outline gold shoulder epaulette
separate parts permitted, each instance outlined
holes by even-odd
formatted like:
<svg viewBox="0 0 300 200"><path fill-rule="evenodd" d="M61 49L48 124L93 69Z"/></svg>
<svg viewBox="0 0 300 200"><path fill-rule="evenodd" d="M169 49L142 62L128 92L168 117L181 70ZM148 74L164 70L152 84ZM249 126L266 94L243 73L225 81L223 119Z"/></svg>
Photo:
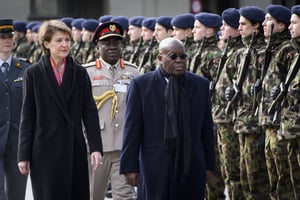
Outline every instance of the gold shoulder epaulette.
<svg viewBox="0 0 300 200"><path fill-rule="evenodd" d="M87 68L90 67L97 65L96 64L96 63L94 60L93 62L89 62L89 63L82 64L82 66Z"/></svg>
<svg viewBox="0 0 300 200"><path fill-rule="evenodd" d="M133 67L134 68L138 68L136 65L127 61L123 60L124 64L127 66Z"/></svg>

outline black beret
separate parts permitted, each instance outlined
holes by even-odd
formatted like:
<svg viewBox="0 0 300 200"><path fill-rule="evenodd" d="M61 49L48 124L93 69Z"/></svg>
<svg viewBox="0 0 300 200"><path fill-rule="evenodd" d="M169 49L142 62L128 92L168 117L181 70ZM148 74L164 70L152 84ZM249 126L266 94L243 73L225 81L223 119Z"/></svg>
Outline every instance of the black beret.
<svg viewBox="0 0 300 200"><path fill-rule="evenodd" d="M69 28L72 28L72 25L71 24L74 18L70 17L64 17L60 19L60 20L66 24Z"/></svg>
<svg viewBox="0 0 300 200"><path fill-rule="evenodd" d="M155 28L156 18L152 17L154 18L145 18L142 23L142 26L147 28L153 31L154 31Z"/></svg>
<svg viewBox="0 0 300 200"><path fill-rule="evenodd" d="M200 13L195 15L195 20L197 20L207 27L216 28L217 28L221 27L222 23L222 18L218 14L203 12Z"/></svg>
<svg viewBox="0 0 300 200"><path fill-rule="evenodd" d="M266 14L264 10L258 7L254 6L245 6L239 9L239 11L240 15L244 17L250 21L254 23L260 23L260 24L264 21L265 17L265 13Z"/></svg>
<svg viewBox="0 0 300 200"><path fill-rule="evenodd" d="M95 32L92 40L95 44L99 41L103 40L110 37L116 37L121 40L122 38L123 40L123 29L121 25L119 23L115 22L106 22L101 24L100 24L97 28Z"/></svg>
<svg viewBox="0 0 300 200"><path fill-rule="evenodd" d="M39 28L41 25L41 23L39 23L35 25L32 27L32 32L38 33Z"/></svg>
<svg viewBox="0 0 300 200"><path fill-rule="evenodd" d="M172 27L171 23L172 17L170 16L161 16L157 18L156 19L156 23L157 23L166 28L167 29L172 29Z"/></svg>
<svg viewBox="0 0 300 200"><path fill-rule="evenodd" d="M281 22L289 26L290 22L291 14L290 10L286 7L281 5L270 5L266 7L267 14L268 13L279 22Z"/></svg>
<svg viewBox="0 0 300 200"><path fill-rule="evenodd" d="M194 24L194 22L195 18L193 14L189 13L183 13L185 14L180 14L174 17L173 18L171 22L172 26L174 26L178 28L185 29L189 28L193 28Z"/></svg>
<svg viewBox="0 0 300 200"><path fill-rule="evenodd" d="M20 32L26 32L26 27L27 23L25 21L21 20L17 20L13 21L13 26L15 31Z"/></svg>
<svg viewBox="0 0 300 200"><path fill-rule="evenodd" d="M238 29L239 25L239 19L240 17L239 10L235 8L227 8L229 9L225 9L222 13L222 19L230 26L236 29Z"/></svg>
<svg viewBox="0 0 300 200"><path fill-rule="evenodd" d="M291 8L291 13L294 14L298 15L300 18L300 5L296 5Z"/></svg>
<svg viewBox="0 0 300 200"><path fill-rule="evenodd" d="M129 21L129 19L127 17L123 16L115 16L117 17L113 17L111 20L112 22L116 22L120 24L123 28L123 29L128 31Z"/></svg>
<svg viewBox="0 0 300 200"><path fill-rule="evenodd" d="M11 19L0 19L0 35L9 35L14 33L13 30L13 20Z"/></svg>
<svg viewBox="0 0 300 200"><path fill-rule="evenodd" d="M142 23L145 18L144 16L135 16L129 19L129 25L137 26L138 27L142 27Z"/></svg>
<svg viewBox="0 0 300 200"><path fill-rule="evenodd" d="M86 19L82 18L77 18L73 20L71 24L71 26L76 28L77 29L82 30L82 24L81 26L82 22Z"/></svg>
<svg viewBox="0 0 300 200"><path fill-rule="evenodd" d="M83 21L81 25L83 29L84 27L87 31L94 32L99 24L99 21L95 19L88 19L84 21Z"/></svg>

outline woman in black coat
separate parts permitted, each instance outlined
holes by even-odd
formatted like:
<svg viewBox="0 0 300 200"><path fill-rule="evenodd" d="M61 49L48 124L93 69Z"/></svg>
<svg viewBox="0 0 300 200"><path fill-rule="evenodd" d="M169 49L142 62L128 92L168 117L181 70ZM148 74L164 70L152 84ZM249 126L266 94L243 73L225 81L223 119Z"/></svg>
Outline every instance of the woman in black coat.
<svg viewBox="0 0 300 200"><path fill-rule="evenodd" d="M97 108L93 99L89 77L85 69L81 66L74 62L72 58L68 56L71 38L71 31L64 23L56 20L51 20L43 23L39 31L39 39L45 55L35 64L30 67L25 73L23 104L22 106L18 155L18 164L20 172L25 175L30 173L34 198L38 200L89 200L89 190L87 150L82 126L84 126L91 154L91 160L94 165L94 169L100 166L102 155L102 145Z"/></svg>

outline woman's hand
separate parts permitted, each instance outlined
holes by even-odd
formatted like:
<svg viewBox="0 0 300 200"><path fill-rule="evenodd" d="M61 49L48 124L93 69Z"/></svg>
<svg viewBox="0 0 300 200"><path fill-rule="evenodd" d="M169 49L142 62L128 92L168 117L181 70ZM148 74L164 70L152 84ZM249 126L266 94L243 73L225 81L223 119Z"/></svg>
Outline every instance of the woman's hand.
<svg viewBox="0 0 300 200"><path fill-rule="evenodd" d="M94 171L99 167L102 165L102 156L100 152L96 151L94 152L92 152L91 155L91 164L93 167L93 171Z"/></svg>

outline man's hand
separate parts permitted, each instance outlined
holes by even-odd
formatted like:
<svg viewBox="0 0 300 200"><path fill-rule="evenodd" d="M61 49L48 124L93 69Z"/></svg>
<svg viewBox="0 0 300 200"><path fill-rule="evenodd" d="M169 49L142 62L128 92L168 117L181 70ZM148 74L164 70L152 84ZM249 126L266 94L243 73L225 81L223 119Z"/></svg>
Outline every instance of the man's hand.
<svg viewBox="0 0 300 200"><path fill-rule="evenodd" d="M132 173L128 173L124 174L126 179L127 183L132 186L138 186L139 182L139 173L133 172Z"/></svg>
<svg viewBox="0 0 300 200"><path fill-rule="evenodd" d="M30 162L28 161L20 161L19 163L18 161L18 166L20 173L24 175L28 175L30 172Z"/></svg>
<svg viewBox="0 0 300 200"><path fill-rule="evenodd" d="M94 171L99 167L102 165L102 156L100 152L96 151L94 152L92 152L91 155L91 164L93 167L93 171Z"/></svg>

